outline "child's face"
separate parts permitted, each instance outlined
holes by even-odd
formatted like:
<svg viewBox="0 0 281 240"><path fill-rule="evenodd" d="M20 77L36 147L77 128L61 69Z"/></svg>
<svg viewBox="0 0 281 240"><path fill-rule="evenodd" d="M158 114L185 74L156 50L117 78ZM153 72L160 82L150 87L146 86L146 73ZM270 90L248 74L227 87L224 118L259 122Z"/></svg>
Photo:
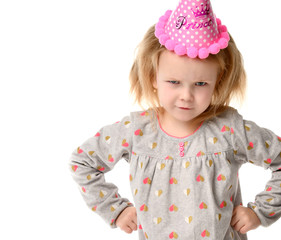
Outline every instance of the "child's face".
<svg viewBox="0 0 281 240"><path fill-rule="evenodd" d="M169 51L165 51L160 55L157 76L157 80L153 85L157 90L160 102L165 111L165 115L171 119L187 123L199 115L207 109L210 104L218 75L218 64L214 62L205 60L193 59L186 57L181 57Z"/></svg>

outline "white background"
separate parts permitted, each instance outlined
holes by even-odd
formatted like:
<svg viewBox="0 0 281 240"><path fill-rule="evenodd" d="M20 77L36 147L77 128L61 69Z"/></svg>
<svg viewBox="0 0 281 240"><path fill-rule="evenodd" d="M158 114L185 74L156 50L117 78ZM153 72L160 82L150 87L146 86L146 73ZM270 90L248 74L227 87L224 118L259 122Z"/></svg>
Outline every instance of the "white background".
<svg viewBox="0 0 281 240"><path fill-rule="evenodd" d="M0 210L1 225L0 239L42 239L137 239L137 231L130 235L118 229L112 229L97 215L87 208L68 169L69 158L73 150L99 130L102 126L116 122L131 111L140 110L128 95L129 86L128 77L134 55L134 50L148 28L155 23L166 10L175 8L179 0L110 0L106 1L66 0L27 0L23 1L7 0L0 2L0 91L1 117L0 131L1 147L0 183L1 187ZM212 5L216 14L228 28L244 57L248 78L248 97L242 107L234 105L246 119L252 120L261 126L268 128L280 135L280 90L281 86L280 65L280 10L281 4L279 0L258 1L232 0L213 0ZM240 177L244 206L250 201L254 201L255 195L262 191L271 176L271 172L246 163L240 170ZM111 172L106 175L106 180L117 184L121 195L133 201L129 186L129 165L122 159ZM248 233L249 239L280 239L281 219L268 228L261 227Z"/></svg>

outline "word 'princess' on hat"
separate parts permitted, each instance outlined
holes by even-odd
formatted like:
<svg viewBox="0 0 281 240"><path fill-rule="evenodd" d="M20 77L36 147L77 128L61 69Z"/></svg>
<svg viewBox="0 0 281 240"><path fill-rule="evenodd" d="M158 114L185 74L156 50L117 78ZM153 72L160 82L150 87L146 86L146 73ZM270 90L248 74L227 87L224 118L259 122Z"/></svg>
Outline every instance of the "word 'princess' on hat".
<svg viewBox="0 0 281 240"><path fill-rule="evenodd" d="M161 17L155 27L155 35L159 40L160 44L165 46L168 50L173 51L178 55L186 55L192 58L200 57L198 58L203 59L208 57L210 53L213 54L217 54L222 49L227 48L229 39L230 39L226 26L222 25L220 20L214 15L211 4L209 0L180 0L179 4L174 11L169 10Z"/></svg>

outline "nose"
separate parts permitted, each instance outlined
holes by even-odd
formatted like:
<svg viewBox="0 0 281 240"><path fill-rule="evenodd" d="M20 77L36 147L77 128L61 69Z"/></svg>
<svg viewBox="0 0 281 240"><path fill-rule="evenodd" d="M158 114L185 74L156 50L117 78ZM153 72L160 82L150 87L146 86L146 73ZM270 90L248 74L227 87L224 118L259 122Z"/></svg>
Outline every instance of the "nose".
<svg viewBox="0 0 281 240"><path fill-rule="evenodd" d="M181 89L180 98L180 100L188 102L193 101L194 97L192 89L189 87L185 87Z"/></svg>

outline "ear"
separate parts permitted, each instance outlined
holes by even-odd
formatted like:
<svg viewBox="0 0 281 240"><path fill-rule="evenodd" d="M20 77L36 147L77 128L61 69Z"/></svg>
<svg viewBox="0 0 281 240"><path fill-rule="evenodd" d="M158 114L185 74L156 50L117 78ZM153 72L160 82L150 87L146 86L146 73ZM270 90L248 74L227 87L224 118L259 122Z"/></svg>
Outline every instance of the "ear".
<svg viewBox="0 0 281 240"><path fill-rule="evenodd" d="M154 80L153 79L153 83L152 83L154 88L157 89L157 81L158 77L158 73L156 70L156 76Z"/></svg>
<svg viewBox="0 0 281 240"><path fill-rule="evenodd" d="M157 82L156 78L153 82L153 86L156 90L157 88Z"/></svg>

